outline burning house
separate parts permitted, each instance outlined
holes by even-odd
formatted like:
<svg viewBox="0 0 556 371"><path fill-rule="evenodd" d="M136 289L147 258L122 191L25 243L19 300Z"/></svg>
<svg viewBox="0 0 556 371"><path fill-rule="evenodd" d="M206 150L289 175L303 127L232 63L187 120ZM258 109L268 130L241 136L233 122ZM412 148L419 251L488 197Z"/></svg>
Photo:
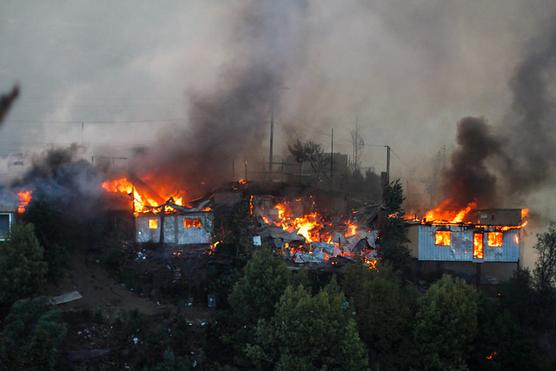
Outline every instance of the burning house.
<svg viewBox="0 0 556 371"><path fill-rule="evenodd" d="M474 209L475 204L471 204L462 210L449 212L439 207L428 212L426 216L421 220L414 219L409 221L408 235L410 242L409 247L411 254L419 263L419 268L424 271L451 271L458 274L467 275L475 275L477 282L481 282L481 276L491 282L506 279L518 266L523 245L523 228L527 222L527 209Z"/></svg>
<svg viewBox="0 0 556 371"><path fill-rule="evenodd" d="M158 243L184 245L193 244L210 244L212 240L213 220L212 210L206 206L207 201L201 203L196 207L187 207L178 205L169 200L164 204L160 205L149 212L138 213L135 217L136 235L135 233L136 242L141 243Z"/></svg>
<svg viewBox="0 0 556 371"><path fill-rule="evenodd" d="M133 212L135 228L135 242L140 243L158 243L172 245L210 244L212 240L213 224L213 213L208 200L184 201L184 192L166 189L159 187L155 189L139 178L130 179L124 177L104 182L102 186L106 191L119 195L126 201L129 212Z"/></svg>
<svg viewBox="0 0 556 371"><path fill-rule="evenodd" d="M3 191L0 203L0 241L5 241L8 237L12 226L16 221L18 217L24 213L26 208L31 200L32 196L32 192L29 190L21 190L18 192L14 193L10 191Z"/></svg>

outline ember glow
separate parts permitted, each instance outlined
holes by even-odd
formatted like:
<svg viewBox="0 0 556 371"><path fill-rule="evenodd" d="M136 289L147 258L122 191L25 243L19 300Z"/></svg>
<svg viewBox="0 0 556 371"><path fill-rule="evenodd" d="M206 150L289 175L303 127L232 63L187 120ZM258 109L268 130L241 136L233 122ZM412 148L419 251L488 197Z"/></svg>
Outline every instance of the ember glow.
<svg viewBox="0 0 556 371"><path fill-rule="evenodd" d="M167 202L184 207L184 199L183 192L177 191L167 192L171 187L160 186L152 188L152 185L147 186L145 182L134 183L124 176L116 179L106 181L102 183L102 188L106 191L114 193L121 193L130 197L133 202L133 210L135 214L148 212L155 213L160 212L159 206ZM163 209L164 212L172 212L172 206L165 206Z"/></svg>
<svg viewBox="0 0 556 371"><path fill-rule="evenodd" d="M18 205L17 212L22 215L25 211L32 198L32 191L21 191L17 193L18 197Z"/></svg>

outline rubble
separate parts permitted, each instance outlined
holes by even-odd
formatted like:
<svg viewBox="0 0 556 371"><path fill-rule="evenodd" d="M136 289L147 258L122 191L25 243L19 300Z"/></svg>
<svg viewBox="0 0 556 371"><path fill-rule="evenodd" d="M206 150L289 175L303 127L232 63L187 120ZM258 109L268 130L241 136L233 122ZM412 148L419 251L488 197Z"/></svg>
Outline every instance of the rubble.
<svg viewBox="0 0 556 371"><path fill-rule="evenodd" d="M328 264L335 265L337 260L333 259L341 256L351 260L358 259L372 261L376 260L376 255L378 232L371 229L370 225L355 220L350 217L344 218L338 218L335 224L314 210L314 202L308 202L298 198L293 201L285 201L277 202L269 196L254 201L251 199L251 213L259 223L259 229L256 234L266 241L287 259L295 264L315 264L319 265ZM365 215L364 220L377 220L379 207L371 208L372 216L367 215L368 210L360 211L360 215ZM305 210L304 204L311 204L310 210Z"/></svg>

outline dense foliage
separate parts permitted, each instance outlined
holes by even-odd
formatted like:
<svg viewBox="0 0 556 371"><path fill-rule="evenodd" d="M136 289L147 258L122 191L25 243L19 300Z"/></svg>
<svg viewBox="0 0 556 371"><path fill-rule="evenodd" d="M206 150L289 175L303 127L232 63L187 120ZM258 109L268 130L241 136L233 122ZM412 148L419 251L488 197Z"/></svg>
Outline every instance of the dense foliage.
<svg viewBox="0 0 556 371"><path fill-rule="evenodd" d="M466 368L466 357L472 346L472 342L477 334L477 316L478 310L477 295L474 289L460 280L455 280L448 276L443 276L439 281L432 285L424 296L419 299L414 328L414 345L419 359L418 364L420 369L427 370L458 370Z"/></svg>
<svg viewBox="0 0 556 371"><path fill-rule="evenodd" d="M367 366L366 350L358 335L355 322L352 318L348 305L343 294L334 281L314 297L301 286L295 287L288 286L278 302L275 315L269 320L260 320L256 328L257 340L255 344L248 346L248 354L258 369L293 370L365 370Z"/></svg>
<svg viewBox="0 0 556 371"><path fill-rule="evenodd" d="M387 217L382 220L379 227L381 232L379 253L381 260L391 265L394 269L406 274L409 266L410 257L408 249L405 244L408 243L406 222L402 219L403 213L402 203L404 199L403 194L403 190L400 182L397 180L394 182L386 185L383 190L383 203Z"/></svg>
<svg viewBox="0 0 556 371"><path fill-rule="evenodd" d="M35 235L33 225L16 223L12 227L8 240L0 245L0 304L6 306L10 305L17 300L23 298L35 295L45 282L45 276L48 269L48 265L44 260L44 254L43 249Z"/></svg>
<svg viewBox="0 0 556 371"><path fill-rule="evenodd" d="M44 371L55 370L58 359L59 350L66 333L66 326L60 321L60 313L49 305L47 299L43 297L32 299L26 299L18 301L14 304L6 318L0 341L0 354L3 365L12 370L40 370Z"/></svg>

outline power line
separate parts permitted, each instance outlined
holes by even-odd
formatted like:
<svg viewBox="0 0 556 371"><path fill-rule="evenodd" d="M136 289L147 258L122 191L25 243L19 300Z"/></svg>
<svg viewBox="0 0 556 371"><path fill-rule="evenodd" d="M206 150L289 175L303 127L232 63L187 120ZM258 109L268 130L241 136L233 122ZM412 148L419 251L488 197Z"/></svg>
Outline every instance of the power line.
<svg viewBox="0 0 556 371"><path fill-rule="evenodd" d="M11 123L15 124L23 124L27 123L34 124L80 124L84 123L87 124L132 124L155 123L160 123L158 124L169 123L182 122L186 120L185 118L177 118L173 119L164 119L142 120L128 120L124 121L102 120L70 120L66 121L60 120L9 120L4 123L7 124Z"/></svg>

